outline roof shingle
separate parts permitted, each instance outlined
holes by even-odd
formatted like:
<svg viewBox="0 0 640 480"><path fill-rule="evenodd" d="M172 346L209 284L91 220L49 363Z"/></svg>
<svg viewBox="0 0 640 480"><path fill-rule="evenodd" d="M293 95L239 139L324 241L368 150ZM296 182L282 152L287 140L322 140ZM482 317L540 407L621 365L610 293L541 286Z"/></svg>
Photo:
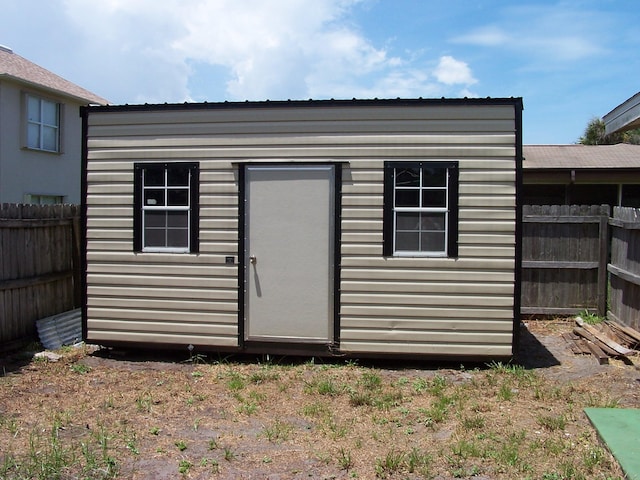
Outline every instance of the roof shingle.
<svg viewBox="0 0 640 480"><path fill-rule="evenodd" d="M56 93L79 100L83 103L91 104L106 105L109 101L81 87L14 53L10 49L4 48L0 48L0 80L4 77L23 83L41 87Z"/></svg>
<svg viewBox="0 0 640 480"><path fill-rule="evenodd" d="M523 164L524 169L596 169L615 168L619 169L640 168L640 145L625 144L607 145L591 145L574 144L570 145L527 145L523 146L524 159Z"/></svg>

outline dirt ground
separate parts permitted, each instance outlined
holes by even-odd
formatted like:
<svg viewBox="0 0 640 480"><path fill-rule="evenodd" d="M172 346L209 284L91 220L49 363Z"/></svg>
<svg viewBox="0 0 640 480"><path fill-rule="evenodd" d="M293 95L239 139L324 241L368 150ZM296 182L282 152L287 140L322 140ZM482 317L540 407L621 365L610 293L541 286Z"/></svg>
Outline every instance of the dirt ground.
<svg viewBox="0 0 640 480"><path fill-rule="evenodd" d="M597 436L580 410L584 406L603 406L613 402L622 407L640 407L640 373L634 363L612 360L609 365L599 365L592 356L573 354L560 334L571 329L571 321L530 320L522 325L517 363L544 380L545 384L516 377L496 377L491 369L446 366L429 363L383 362L325 363L317 359L214 358L186 360L168 353L136 353L92 349L65 350L59 362L35 362L21 354L0 359L0 438L1 451L16 455L29 449L36 431L46 436L54 422L56 435L70 444L76 439L84 446L94 443L118 466L111 473L97 467L87 478L171 479L175 478L270 479L427 478L445 480L453 478L494 479L529 478L561 479L622 478L621 472L610 455L588 465L570 463L582 452L599 452ZM461 411L438 420L432 412L437 398L456 398ZM522 435L522 449L502 464L494 462L515 435ZM543 423L541 419L566 419L567 424L557 429ZM392 452L402 452L403 466L394 469ZM462 450L475 441L485 453ZM438 378L449 397L434 393ZM540 456L527 456L540 445ZM422 384L431 396L423 396Z"/></svg>

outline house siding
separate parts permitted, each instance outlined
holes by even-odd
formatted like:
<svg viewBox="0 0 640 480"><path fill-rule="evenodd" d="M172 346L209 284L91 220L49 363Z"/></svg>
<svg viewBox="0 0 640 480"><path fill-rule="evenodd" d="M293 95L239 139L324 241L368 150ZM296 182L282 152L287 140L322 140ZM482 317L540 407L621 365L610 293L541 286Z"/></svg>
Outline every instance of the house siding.
<svg viewBox="0 0 640 480"><path fill-rule="evenodd" d="M55 95L34 86L26 86L16 82L0 80L0 164L0 203L24 203L27 195L44 195L62 197L65 203L79 204L81 200L80 188L81 152L81 121L79 115L81 103L59 95ZM25 116L23 112L23 100L26 93L61 104L60 141L60 152L54 153L24 148L26 124Z"/></svg>
<svg viewBox="0 0 640 480"><path fill-rule="evenodd" d="M230 348L239 346L239 265L225 265L225 256L239 257L239 163L282 162L338 162L342 171L340 229L339 351L346 353L401 353L446 356L508 356L512 355L516 277L516 195L519 99L458 102L398 102L291 105L281 101L267 108L227 107L89 108L86 164L87 260L87 332L89 341L159 343ZM459 249L457 258L406 258L382 257L384 161L454 160L459 162ZM200 250L198 254L133 253L133 162L200 162Z"/></svg>

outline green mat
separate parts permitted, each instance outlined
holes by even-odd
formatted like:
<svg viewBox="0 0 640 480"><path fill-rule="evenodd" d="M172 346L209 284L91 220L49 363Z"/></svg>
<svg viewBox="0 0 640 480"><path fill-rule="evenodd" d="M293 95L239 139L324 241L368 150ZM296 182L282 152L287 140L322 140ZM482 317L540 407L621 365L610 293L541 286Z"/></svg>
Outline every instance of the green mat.
<svg viewBox="0 0 640 480"><path fill-rule="evenodd" d="M640 409L594 408L586 408L585 412L600 436L623 469L629 480L640 480Z"/></svg>

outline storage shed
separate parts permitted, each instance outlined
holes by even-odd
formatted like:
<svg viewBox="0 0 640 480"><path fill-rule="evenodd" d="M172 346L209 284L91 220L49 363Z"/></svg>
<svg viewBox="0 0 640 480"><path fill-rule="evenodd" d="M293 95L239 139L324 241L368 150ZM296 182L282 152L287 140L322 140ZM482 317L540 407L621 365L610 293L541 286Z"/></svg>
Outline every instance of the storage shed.
<svg viewBox="0 0 640 480"><path fill-rule="evenodd" d="M522 98L469 99L420 99L239 102L88 107L83 110L85 148L83 181L86 228L84 334L88 342L110 346L177 348L218 351L321 355L419 357L486 360L512 357L516 345L519 321L520 223L519 189L522 166Z"/></svg>

